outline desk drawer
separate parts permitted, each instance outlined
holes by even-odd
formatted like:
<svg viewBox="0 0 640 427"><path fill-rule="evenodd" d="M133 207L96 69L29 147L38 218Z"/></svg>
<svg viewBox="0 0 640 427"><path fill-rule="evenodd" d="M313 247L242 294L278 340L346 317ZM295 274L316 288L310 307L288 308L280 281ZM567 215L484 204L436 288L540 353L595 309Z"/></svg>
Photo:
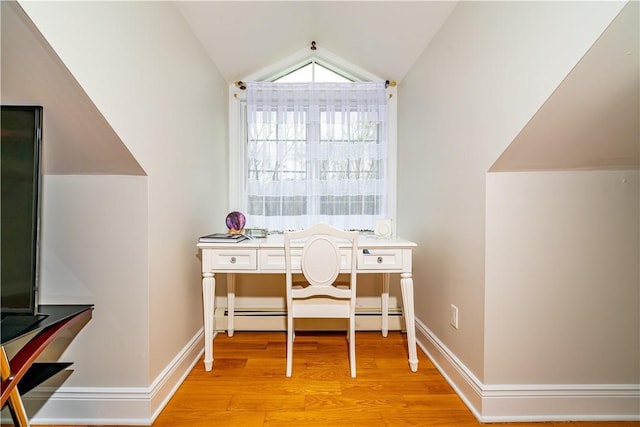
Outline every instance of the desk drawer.
<svg viewBox="0 0 640 427"><path fill-rule="evenodd" d="M211 270L256 270L257 266L257 259L256 250L252 249L237 249L233 250L225 249L212 249L205 251L205 258Z"/></svg>
<svg viewBox="0 0 640 427"><path fill-rule="evenodd" d="M285 272L285 261L284 250L279 250L275 249L273 250L261 250L259 255L260 259L260 270L275 270ZM300 265L302 249L298 249L292 248L292 271L300 271ZM349 270L351 264L350 261L350 252L345 250L346 251L341 251L341 269L345 270Z"/></svg>
<svg viewBox="0 0 640 427"><path fill-rule="evenodd" d="M259 253L259 258L260 270L278 270L284 272L285 270L285 259L284 250L272 249L268 250L261 250ZM300 270L300 261L302 250L292 249L292 262L294 270Z"/></svg>
<svg viewBox="0 0 640 427"><path fill-rule="evenodd" d="M360 249L358 252L358 270L402 270L402 249Z"/></svg>

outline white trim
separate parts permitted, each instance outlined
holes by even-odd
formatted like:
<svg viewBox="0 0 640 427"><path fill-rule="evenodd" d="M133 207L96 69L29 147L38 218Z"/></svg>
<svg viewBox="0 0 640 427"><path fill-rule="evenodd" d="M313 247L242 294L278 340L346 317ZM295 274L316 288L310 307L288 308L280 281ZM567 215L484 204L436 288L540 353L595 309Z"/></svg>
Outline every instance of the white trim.
<svg viewBox="0 0 640 427"><path fill-rule="evenodd" d="M420 320L416 318L416 339L418 344L441 374L463 401L477 419L481 420L482 398L482 384L478 378L458 359L456 355L449 350Z"/></svg>
<svg viewBox="0 0 640 427"><path fill-rule="evenodd" d="M499 384L485 385L439 340L437 336L416 318L416 332L418 344L479 421L483 423L504 422L578 421L640 421L640 384L515 384L503 385Z"/></svg>
<svg viewBox="0 0 640 427"><path fill-rule="evenodd" d="M312 60L337 73L353 80L370 81L376 81L389 79L393 79L393 77L382 78L367 71L347 61L327 50L319 47L314 52L307 48L302 49L285 58L258 71L242 79L244 81L259 81L270 80L286 74L304 65Z"/></svg>
<svg viewBox="0 0 640 427"><path fill-rule="evenodd" d="M270 308L263 307L257 308L236 308L234 318L234 331L286 331L286 312L281 308L274 307ZM380 331L382 327L382 318L380 308L367 308L357 307L356 312L356 331ZM344 319L324 319L320 320L311 318L312 319L296 319L296 330L311 330L315 331L322 330L329 331L340 330L345 327ZM400 308L390 308L388 314L388 331L405 331L404 317ZM216 332L220 333L226 331L228 322L228 315L225 307L217 306L214 314L215 318Z"/></svg>
<svg viewBox="0 0 640 427"><path fill-rule="evenodd" d="M397 187L397 124L397 88L394 86L390 86L385 90L388 98L387 105L388 118L387 116L388 133L387 136L387 145L388 149L387 156L387 218L392 219L392 235L396 237L397 211L397 196L398 192Z"/></svg>
<svg viewBox="0 0 640 427"><path fill-rule="evenodd" d="M39 387L25 395L23 399L32 424L111 425L151 425L201 357L203 353L204 343L204 330L200 329L148 387L63 387L58 388L46 387ZM3 419L2 423L11 423L10 419Z"/></svg>
<svg viewBox="0 0 640 427"><path fill-rule="evenodd" d="M246 212L242 204L242 192L245 188L244 177L244 173L238 173L238 168L243 171L243 165L239 162L245 158L244 152L245 144L237 141L246 141L245 130L241 124L243 121L242 100L246 99L245 92L232 84L229 89L229 110L228 114L229 120L229 125L228 129L229 135L228 145L229 155L228 171L229 187L229 203L230 211L237 211Z"/></svg>
<svg viewBox="0 0 640 427"><path fill-rule="evenodd" d="M565 385L498 385L486 386L484 393L482 422L555 421L640 421L640 390L638 386L623 384L569 384Z"/></svg>

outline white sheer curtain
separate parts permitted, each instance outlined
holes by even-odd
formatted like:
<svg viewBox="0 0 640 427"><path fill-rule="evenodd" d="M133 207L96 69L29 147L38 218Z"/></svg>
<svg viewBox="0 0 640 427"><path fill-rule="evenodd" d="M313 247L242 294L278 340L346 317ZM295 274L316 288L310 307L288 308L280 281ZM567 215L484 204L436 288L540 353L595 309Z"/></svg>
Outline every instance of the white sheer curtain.
<svg viewBox="0 0 640 427"><path fill-rule="evenodd" d="M247 149L245 208L252 226L276 230L303 229L317 222L325 222L343 229L374 229L375 219L386 216L387 174L387 101L384 82L320 83L289 83L247 82Z"/></svg>

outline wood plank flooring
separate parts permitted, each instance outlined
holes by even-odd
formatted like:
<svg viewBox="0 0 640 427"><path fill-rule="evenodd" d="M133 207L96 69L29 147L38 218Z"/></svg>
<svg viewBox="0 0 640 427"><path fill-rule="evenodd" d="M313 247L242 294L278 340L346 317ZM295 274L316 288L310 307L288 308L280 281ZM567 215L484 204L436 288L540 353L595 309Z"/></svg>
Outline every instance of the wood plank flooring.
<svg viewBox="0 0 640 427"><path fill-rule="evenodd" d="M446 426L465 427L481 425L423 353L418 349L420 363L418 372L414 373L409 370L407 360L406 335L391 331L386 339L376 332L359 332L356 337L357 359L357 378L350 378L345 334L327 333L300 333L295 337L293 378L285 378L285 350L286 338L284 332L238 332L231 338L219 333L214 342L214 369L206 373L201 359L154 423L152 427L203 426L261 427L300 426L311 427ZM529 423L497 424L497 426L538 427L627 427L640 425L640 423L577 423L559 422L555 423Z"/></svg>

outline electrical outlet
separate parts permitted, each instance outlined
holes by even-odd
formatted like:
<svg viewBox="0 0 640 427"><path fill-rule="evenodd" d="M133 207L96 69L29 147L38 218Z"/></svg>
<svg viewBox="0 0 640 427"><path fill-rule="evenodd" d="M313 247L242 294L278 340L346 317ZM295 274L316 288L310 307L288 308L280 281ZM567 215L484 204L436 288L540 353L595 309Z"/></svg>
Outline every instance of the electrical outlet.
<svg viewBox="0 0 640 427"><path fill-rule="evenodd" d="M450 325L456 329L458 329L458 308L456 305L452 304L450 306Z"/></svg>

